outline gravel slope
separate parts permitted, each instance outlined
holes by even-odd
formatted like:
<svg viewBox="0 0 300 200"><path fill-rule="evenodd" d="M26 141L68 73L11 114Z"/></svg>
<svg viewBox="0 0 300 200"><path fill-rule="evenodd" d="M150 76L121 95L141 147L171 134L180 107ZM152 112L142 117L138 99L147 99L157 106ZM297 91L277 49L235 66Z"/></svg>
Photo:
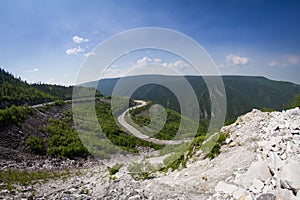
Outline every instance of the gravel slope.
<svg viewBox="0 0 300 200"><path fill-rule="evenodd" d="M187 167L179 171L170 171L166 174L156 174L155 178L142 181L135 181L128 173L126 163L116 175L116 180L110 179L107 168L115 163L106 163L83 170L81 174L77 174L64 180L57 180L32 186L36 189L35 199L131 199L213 199L266 200L270 199L293 200L300 199L300 108L285 111L268 113L255 110L242 116L233 124L222 128L222 132L228 132L230 135L221 149L221 154L213 160L203 159L199 151L196 156L189 160ZM13 196L17 199L30 196L30 192L18 192ZM13 199L11 193L1 190L0 196ZM134 157L122 157L113 162L121 162L123 158L128 164ZM136 156L135 160L141 158Z"/></svg>

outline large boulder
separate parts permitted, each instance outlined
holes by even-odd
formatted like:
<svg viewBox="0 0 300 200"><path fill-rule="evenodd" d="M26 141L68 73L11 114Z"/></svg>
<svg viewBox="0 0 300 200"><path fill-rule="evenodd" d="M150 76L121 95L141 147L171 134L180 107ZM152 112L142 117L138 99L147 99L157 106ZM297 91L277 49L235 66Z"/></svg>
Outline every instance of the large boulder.
<svg viewBox="0 0 300 200"><path fill-rule="evenodd" d="M289 162L281 168L283 169L279 175L281 187L291 190L295 193L297 193L300 189L300 163L293 160L289 160Z"/></svg>
<svg viewBox="0 0 300 200"><path fill-rule="evenodd" d="M247 189L252 185L254 180L257 179L263 182L272 177L272 176L268 167L268 165L266 161L264 160L260 160L251 164L247 171L244 175L240 177L240 182L243 187Z"/></svg>

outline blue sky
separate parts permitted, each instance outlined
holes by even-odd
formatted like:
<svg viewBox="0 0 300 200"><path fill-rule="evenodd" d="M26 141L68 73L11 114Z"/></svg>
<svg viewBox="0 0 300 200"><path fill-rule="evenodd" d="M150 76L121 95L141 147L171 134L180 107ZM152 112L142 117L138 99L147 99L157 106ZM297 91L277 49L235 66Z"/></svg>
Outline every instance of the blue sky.
<svg viewBox="0 0 300 200"><path fill-rule="evenodd" d="M300 84L300 17L299 13L300 7L300 1L254 0L249 1L237 0L227 0L221 1L211 0L203 1L139 0L106 1L92 0L85 1L47 0L43 1L37 0L0 0L0 66L30 82L43 82L69 85L73 83L81 64L84 60L86 55L101 42L117 33L133 28L148 27L160 27L172 29L183 33L194 39L203 46L214 60L222 74L227 75L231 74L242 75L260 75L277 80L285 80ZM127 59L121 59L118 65L128 66L143 59L150 60L161 59L157 53L150 55L139 53ZM176 62L176 60L165 58L162 62L167 63Z"/></svg>

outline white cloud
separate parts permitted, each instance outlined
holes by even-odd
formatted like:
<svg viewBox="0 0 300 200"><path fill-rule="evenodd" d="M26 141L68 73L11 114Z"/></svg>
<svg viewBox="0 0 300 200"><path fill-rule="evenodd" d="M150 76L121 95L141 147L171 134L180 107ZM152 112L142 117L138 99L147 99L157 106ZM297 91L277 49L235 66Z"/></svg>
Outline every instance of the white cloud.
<svg viewBox="0 0 300 200"><path fill-rule="evenodd" d="M67 49L66 52L68 55L74 55L84 51L79 45L78 47Z"/></svg>
<svg viewBox="0 0 300 200"><path fill-rule="evenodd" d="M189 65L181 60L179 60L173 63L169 63L169 66L172 67L188 67Z"/></svg>
<svg viewBox="0 0 300 200"><path fill-rule="evenodd" d="M74 42L78 44L82 43L87 42L90 40L88 39L77 36L75 36L72 38Z"/></svg>
<svg viewBox="0 0 300 200"><path fill-rule="evenodd" d="M136 65L141 66L151 64L160 65L165 67L178 68L186 67L191 66L189 65L183 61L182 60L178 60L174 62L162 63L161 62L162 60L158 58L152 59L146 56L141 59L137 60Z"/></svg>
<svg viewBox="0 0 300 200"><path fill-rule="evenodd" d="M29 73L33 73L39 71L39 69L38 68L34 68L26 71L25 72Z"/></svg>
<svg viewBox="0 0 300 200"><path fill-rule="evenodd" d="M137 60L137 64L139 65L143 65L150 64L152 61L152 59L147 57L146 55L145 57L144 57L141 59Z"/></svg>
<svg viewBox="0 0 300 200"><path fill-rule="evenodd" d="M152 74L177 75L184 74L185 72L189 73L190 68L189 67L190 65L185 62L181 60L179 60L172 62L164 62L159 58L155 58L155 59L145 56L143 58L139 59L134 63L130 63L132 64L126 68L120 68L115 65L110 66L104 73L104 77L108 78L117 77L121 77L131 75Z"/></svg>
<svg viewBox="0 0 300 200"><path fill-rule="evenodd" d="M273 66L278 66L280 64L276 61L272 60L268 65L272 67Z"/></svg>
<svg viewBox="0 0 300 200"><path fill-rule="evenodd" d="M157 58L156 59L155 57L154 62L160 63L161 61L161 59Z"/></svg>
<svg viewBox="0 0 300 200"><path fill-rule="evenodd" d="M94 52L89 52L83 55L86 57L92 56L97 54Z"/></svg>
<svg viewBox="0 0 300 200"><path fill-rule="evenodd" d="M299 60L299 57L294 55L286 55L285 58L287 60L288 64L294 65L298 64Z"/></svg>
<svg viewBox="0 0 300 200"><path fill-rule="evenodd" d="M229 54L231 55L227 55L226 58L226 59L229 64L236 65L245 65L249 63L250 61L250 59L246 57L242 57L237 55Z"/></svg>

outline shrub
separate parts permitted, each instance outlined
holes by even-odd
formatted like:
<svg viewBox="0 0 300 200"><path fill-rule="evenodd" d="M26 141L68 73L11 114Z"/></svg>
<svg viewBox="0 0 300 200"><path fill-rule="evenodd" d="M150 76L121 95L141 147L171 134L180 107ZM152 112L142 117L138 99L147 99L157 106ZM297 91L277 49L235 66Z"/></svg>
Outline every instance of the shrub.
<svg viewBox="0 0 300 200"><path fill-rule="evenodd" d="M41 155L44 154L43 145L42 146L42 141L39 137L29 136L26 141L26 143L30 148L33 153Z"/></svg>
<svg viewBox="0 0 300 200"><path fill-rule="evenodd" d="M218 143L215 145L214 146L210 152L206 155L206 158L212 159L216 157L216 156L220 154L220 146Z"/></svg>
<svg viewBox="0 0 300 200"><path fill-rule="evenodd" d="M26 119L26 117L30 114L32 114L32 108L31 108L27 106L18 106L12 105L11 107L0 110L0 127L9 124L14 124L18 125L21 122Z"/></svg>
<svg viewBox="0 0 300 200"><path fill-rule="evenodd" d="M136 180L142 180L149 179L154 177L154 174L156 170L154 166L151 165L148 161L144 159L140 162L135 162L131 163L128 167L128 169L132 177Z"/></svg>
<svg viewBox="0 0 300 200"><path fill-rule="evenodd" d="M55 100L54 103L56 106L62 106L66 104L63 100Z"/></svg>
<svg viewBox="0 0 300 200"><path fill-rule="evenodd" d="M117 173L119 170L123 165L118 163L113 166L112 167L108 167L110 176L111 176Z"/></svg>
<svg viewBox="0 0 300 200"><path fill-rule="evenodd" d="M176 153L178 154L173 154L165 159L163 160L164 164L166 164L165 170L168 170L170 167L173 171L174 170L178 169L181 164L182 164L182 167L186 167L186 163L184 161L184 155L180 155L180 153Z"/></svg>
<svg viewBox="0 0 300 200"><path fill-rule="evenodd" d="M210 151L210 152L207 153L205 157L208 158L212 159L219 155L221 153L220 148L221 150L221 146L225 141L226 139L229 135L229 133L221 133L218 138L217 142L215 143L213 147ZM213 143L213 140L212 141Z"/></svg>
<svg viewBox="0 0 300 200"><path fill-rule="evenodd" d="M49 155L60 157L66 157L72 159L76 157L86 157L90 155L88 151L83 145L81 141L77 132L71 128L71 118L67 115L63 118L58 120L54 119L49 120L49 124L47 127L47 131L50 137L50 138L47 143L48 144L48 148L47 150Z"/></svg>

